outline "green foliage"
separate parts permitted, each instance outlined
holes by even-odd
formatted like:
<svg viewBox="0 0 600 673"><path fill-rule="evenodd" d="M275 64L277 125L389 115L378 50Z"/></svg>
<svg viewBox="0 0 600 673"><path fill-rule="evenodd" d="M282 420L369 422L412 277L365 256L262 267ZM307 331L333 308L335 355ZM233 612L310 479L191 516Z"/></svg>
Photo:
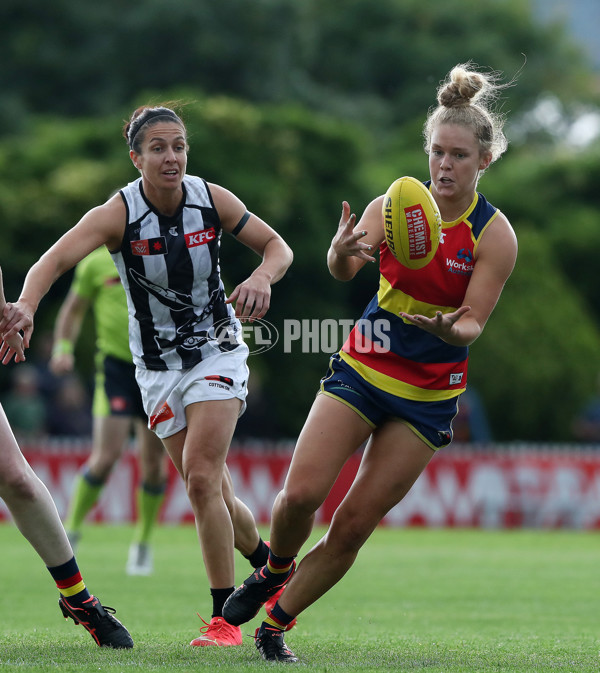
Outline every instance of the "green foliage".
<svg viewBox="0 0 600 673"><path fill-rule="evenodd" d="M195 100L191 94L179 91L174 97L188 103L181 109L189 129L190 145L188 172L225 186L242 198L247 207L277 229L294 249L296 260L287 277L274 287L272 306L267 318L283 334L285 320L358 316L366 299L349 308L349 286L330 281L324 257L338 222L343 198L352 198L364 207L368 198L354 168L360 165L366 143L364 131L354 125L319 116L293 105L258 106L225 97ZM2 259L7 297L17 297L26 269L91 207L104 201L114 190L137 176L115 123L83 121L73 122L42 120L36 123L29 142L7 142L0 154L0 219L13 223L5 235L15 254ZM267 390L271 420L264 434L295 436L299 431L328 360L318 349L304 356L296 343L295 353L285 352L283 342L271 351L252 357L253 385L258 395L262 379ZM251 273L258 261L253 253L241 247L231 236L223 237L221 266L228 293ZM59 305L67 291L69 281L64 277L52 290L36 315L36 332L51 329ZM37 232L24 245L23 231ZM90 357L82 368L90 376L92 364ZM23 209L24 197L31 205ZM16 175L10 169L18 164ZM376 290L375 278L370 294Z"/></svg>
<svg viewBox="0 0 600 673"><path fill-rule="evenodd" d="M325 256L345 198L359 215L368 202L402 173L426 178L427 165L420 138L420 123L409 124L392 136L380 152L364 128L291 105L256 105L229 98L199 98L187 91L169 97L191 102L182 108L190 133L189 171L234 190L250 209L275 227L294 249L295 261L285 278L273 288L272 306L266 318L279 330L280 342L270 351L251 357L251 387L256 404L268 410L269 420L263 424L264 435L294 437L299 432L328 362L318 332L312 341L293 340L285 329L294 321L357 319L377 288L376 268L367 267L350 283L335 282L326 271ZM571 420L585 399L594 392L598 361L598 308L595 258L600 236L597 224L597 183L600 161L598 153L547 158L514 152L490 169L480 186L493 203L500 204L517 230L521 248L516 268L482 337L472 347L470 382L478 389L489 412L495 439L569 440ZM17 296L26 269L89 208L104 201L115 188L136 177L115 121L72 121L39 119L26 139L12 139L0 144L0 216L5 224L4 241L11 253L2 259L8 298ZM253 270L257 258L226 235L222 243L222 271L229 292ZM36 334L50 329L71 277L61 279L42 303L36 319ZM79 366L91 376L93 333L88 333L79 349L88 356Z"/></svg>
<svg viewBox="0 0 600 673"><path fill-rule="evenodd" d="M519 255L516 267L484 332L471 348L470 381L484 396L496 439L504 440L515 439L534 441L544 439L558 441L571 439L571 421L595 387L600 364L598 350L598 328L574 286L560 268L545 235L524 227L519 233Z"/></svg>
<svg viewBox="0 0 600 673"><path fill-rule="evenodd" d="M325 256L345 199L359 216L368 202L400 175L428 178L420 131L426 110L434 103L437 84L454 64L471 60L517 79L505 92L504 111L510 112L507 132L520 139L481 181L481 191L507 214L519 237L521 248L517 267L481 339L473 345L470 378L488 407L496 439L567 440L571 418L584 398L594 393L600 346L600 296L597 292L600 145L578 153L548 147L548 133L521 133L528 111L549 92L569 109L596 99L597 87L581 53L559 25L539 26L532 17L531 3L520 0L448 0L443 3L424 3L420 0L346 0L342 9L336 0L220 0L216 2L149 0L127 4L114 0L91 4L64 0L52 2L4 0L0 10L0 216L3 226L3 267L7 298L15 299L29 266L91 207L104 201L114 190L135 177L119 127L139 103L181 100L190 135L189 171L231 189L257 214L278 230L294 249L295 261L285 278L274 287L268 320L281 332L278 347L251 358L251 386L271 417L263 425L270 434L294 437L299 431L329 358L317 342L284 341L289 320L356 319L377 288L376 268L366 268L350 283L336 283L326 271ZM228 292L254 268L256 258L227 235L222 242L222 270ZM70 281L69 273L55 284L36 315L36 336L50 329ZM92 334L79 347L89 358L80 366L91 375Z"/></svg>
<svg viewBox="0 0 600 673"><path fill-rule="evenodd" d="M598 224L600 201L597 185L600 178L600 148L598 144L585 152L542 151L532 155L525 150L510 153L483 178L480 187L493 203L500 206L515 228L519 241L519 255L516 266L499 303L482 336L472 347L471 382L483 391L497 438L569 440L573 419L585 401L595 393L600 365L600 299L597 292L600 231Z"/></svg>
<svg viewBox="0 0 600 673"><path fill-rule="evenodd" d="M274 287L271 307L266 317L278 329L281 339L276 348L251 358L250 365L257 386L266 385L271 413L270 426L264 432L295 436L300 430L321 376L325 373L328 357L317 348L315 353L302 353L300 344L294 342L292 352L285 352L284 343L286 321L360 316L366 297L355 303L351 287L330 280L325 261L326 253L338 223L342 199L352 199L363 208L369 198L354 169L361 164L367 135L359 127L316 115L296 106L255 106L231 99L217 98L187 106L185 113L191 136L191 147L188 170L233 190L250 209L278 230L293 249L295 260L287 275ZM229 292L252 272L258 262L253 254L244 251L228 236L222 242L222 272ZM376 291L376 276L373 281L368 298Z"/></svg>
<svg viewBox="0 0 600 673"><path fill-rule="evenodd" d="M259 102L293 102L384 129L409 120L433 104L436 84L454 64L471 60L506 73L510 79L525 63L517 90L512 91L511 112L530 107L542 90L558 90L565 100L588 98L593 88L581 52L558 26L541 27L533 22L530 0L447 0L442 3L425 3L420 0L345 0L342 9L338 0L221 0L214 2L187 0L144 0L134 3L109 0L92 4L69 0L51 2L4 0L0 12L0 133L26 128L30 113L54 113L71 117L107 115L129 101L133 93L145 90L163 90L178 86L194 87L213 95L228 95Z"/></svg>
<svg viewBox="0 0 600 673"><path fill-rule="evenodd" d="M133 171L127 160L123 160L125 144L115 131L114 122L84 120L72 121L44 119L34 121L27 136L7 139L0 148L0 220L5 223L4 234L5 245L12 253L2 259L7 297L16 295L26 271L50 245L78 221L89 208L106 200L115 189L131 178Z"/></svg>

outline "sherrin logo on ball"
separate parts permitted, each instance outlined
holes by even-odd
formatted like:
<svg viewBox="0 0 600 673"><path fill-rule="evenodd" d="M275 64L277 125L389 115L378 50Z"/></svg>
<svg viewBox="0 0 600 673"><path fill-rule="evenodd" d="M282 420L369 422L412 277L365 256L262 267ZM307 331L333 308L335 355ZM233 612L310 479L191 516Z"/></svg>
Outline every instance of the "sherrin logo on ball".
<svg viewBox="0 0 600 673"><path fill-rule="evenodd" d="M382 208L387 246L396 259L403 265L411 269L420 269L427 265L434 257L440 242L442 221L439 209L432 195L423 183L411 176L405 176L394 181L385 194Z"/></svg>

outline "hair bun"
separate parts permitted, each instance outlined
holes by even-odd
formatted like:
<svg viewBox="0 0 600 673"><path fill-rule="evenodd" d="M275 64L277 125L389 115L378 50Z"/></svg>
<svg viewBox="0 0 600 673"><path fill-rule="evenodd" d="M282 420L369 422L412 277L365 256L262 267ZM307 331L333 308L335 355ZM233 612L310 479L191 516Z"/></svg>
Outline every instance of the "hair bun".
<svg viewBox="0 0 600 673"><path fill-rule="evenodd" d="M467 70L460 66L456 66L450 73L448 82L440 90L438 94L438 102L445 107L451 107L463 105L468 105L482 93L486 85L486 79L476 72Z"/></svg>

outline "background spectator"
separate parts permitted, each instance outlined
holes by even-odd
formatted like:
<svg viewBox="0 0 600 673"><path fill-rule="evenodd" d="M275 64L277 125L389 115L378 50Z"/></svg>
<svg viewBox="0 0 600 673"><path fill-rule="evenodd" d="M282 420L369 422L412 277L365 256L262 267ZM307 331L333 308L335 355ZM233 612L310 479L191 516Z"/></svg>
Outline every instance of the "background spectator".
<svg viewBox="0 0 600 673"><path fill-rule="evenodd" d="M81 380L77 375L71 375L63 378L54 398L49 402L47 424L48 433L53 436L86 437L90 437L92 432L91 402L88 393Z"/></svg>
<svg viewBox="0 0 600 673"><path fill-rule="evenodd" d="M473 387L469 387L459 398L458 407L458 413L453 422L454 442L472 442L483 443L490 442L492 438L485 408L480 396Z"/></svg>
<svg viewBox="0 0 600 673"><path fill-rule="evenodd" d="M573 437L579 442L592 443L600 442L600 373L597 380L598 393L589 400L575 419L572 426Z"/></svg>
<svg viewBox="0 0 600 673"><path fill-rule="evenodd" d="M4 395L2 403L10 424L18 440L32 440L43 436L46 431L46 405L39 386L39 377L37 371L32 365L22 364L12 370L11 384L8 394Z"/></svg>

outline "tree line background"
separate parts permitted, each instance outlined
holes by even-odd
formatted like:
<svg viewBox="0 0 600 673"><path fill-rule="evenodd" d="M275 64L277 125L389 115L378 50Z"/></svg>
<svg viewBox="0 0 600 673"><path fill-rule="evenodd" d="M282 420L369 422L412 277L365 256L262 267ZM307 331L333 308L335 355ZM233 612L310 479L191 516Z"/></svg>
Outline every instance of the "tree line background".
<svg viewBox="0 0 600 673"><path fill-rule="evenodd" d="M3 235L2 264L8 301L16 299L29 266L89 209L136 176L120 129L134 108L143 103L179 101L190 134L189 172L227 187L281 233L294 250L295 260L287 276L274 287L269 322L281 329L286 319L357 319L377 288L376 269L366 269L348 284L331 279L324 259L345 198L357 214L401 174L428 179L421 129L439 82L455 64L470 61L502 73L506 88L501 110L506 114L510 151L482 177L479 189L509 217L521 245L516 268L482 337L473 345L469 380L483 399L496 440L564 441L571 438L570 422L586 399L596 392L600 337L598 280L600 143L569 143L570 133L585 112L598 109L599 77L561 23L542 25L535 20L530 3L523 0L449 0L439 4L417 0L144 0L126 5L116 0L90 4L71 0L4 0L0 9L0 210ZM324 353L284 352L280 346L250 358L251 388L262 406L264 435L285 438L297 436L329 359ZM222 274L229 291L255 267L257 258L226 236L222 244ZM32 349L51 328L72 276L68 274L56 284L37 312ZM81 373L91 378L94 335L89 323L77 351ZM0 371L5 387L8 372Z"/></svg>

